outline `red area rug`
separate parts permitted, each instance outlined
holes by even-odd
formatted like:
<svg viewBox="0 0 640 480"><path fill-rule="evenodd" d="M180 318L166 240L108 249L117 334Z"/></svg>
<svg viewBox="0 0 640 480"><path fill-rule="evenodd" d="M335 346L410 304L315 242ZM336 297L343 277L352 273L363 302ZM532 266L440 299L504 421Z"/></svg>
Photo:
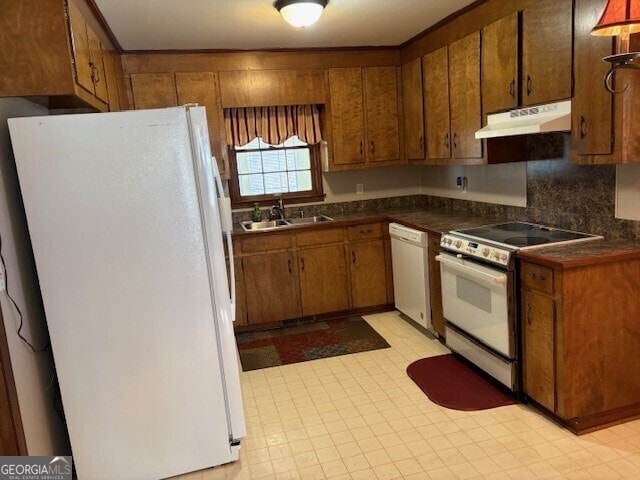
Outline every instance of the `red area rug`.
<svg viewBox="0 0 640 480"><path fill-rule="evenodd" d="M389 344L361 317L353 317L299 324L278 329L254 332L246 332L235 334L240 358L243 371L247 371L287 364L384 348L388 348Z"/></svg>
<svg viewBox="0 0 640 480"><path fill-rule="evenodd" d="M514 399L497 388L451 354L425 358L412 363L407 368L407 374L434 403L450 409L469 411L489 409L517 403Z"/></svg>

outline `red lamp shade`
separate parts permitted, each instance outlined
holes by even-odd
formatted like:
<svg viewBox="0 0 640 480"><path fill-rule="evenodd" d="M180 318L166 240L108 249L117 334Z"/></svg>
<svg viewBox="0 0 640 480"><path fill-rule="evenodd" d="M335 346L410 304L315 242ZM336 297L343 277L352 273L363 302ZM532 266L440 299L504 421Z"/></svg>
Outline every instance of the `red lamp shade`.
<svg viewBox="0 0 640 480"><path fill-rule="evenodd" d="M592 31L592 35L603 36L615 36L626 35L640 32L640 0L608 0L607 4L601 17L597 24Z"/></svg>

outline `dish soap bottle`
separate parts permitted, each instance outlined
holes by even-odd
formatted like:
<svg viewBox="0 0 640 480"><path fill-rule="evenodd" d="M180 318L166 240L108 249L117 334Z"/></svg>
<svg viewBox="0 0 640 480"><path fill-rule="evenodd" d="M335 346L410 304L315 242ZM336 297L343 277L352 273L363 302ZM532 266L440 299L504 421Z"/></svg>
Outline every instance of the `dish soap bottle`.
<svg viewBox="0 0 640 480"><path fill-rule="evenodd" d="M260 210L260 206L259 203L254 203L254 206L252 214L252 221L255 222L260 222L262 219L262 214Z"/></svg>

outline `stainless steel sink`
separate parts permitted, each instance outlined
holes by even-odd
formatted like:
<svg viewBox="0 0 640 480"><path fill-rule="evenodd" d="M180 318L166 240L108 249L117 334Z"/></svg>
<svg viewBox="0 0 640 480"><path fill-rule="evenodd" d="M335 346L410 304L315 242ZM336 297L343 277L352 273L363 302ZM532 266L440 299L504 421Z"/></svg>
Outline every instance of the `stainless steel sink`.
<svg viewBox="0 0 640 480"><path fill-rule="evenodd" d="M306 225L320 222L333 221L334 219L324 215L317 215L310 217L302 217L287 219L281 219L269 221L256 222L248 221L241 222L240 224L244 231L266 231L298 225Z"/></svg>
<svg viewBox="0 0 640 480"><path fill-rule="evenodd" d="M286 221L290 222L293 225L301 225L321 222L330 221L334 219L324 215L317 215L310 217L305 217L291 218Z"/></svg>
<svg viewBox="0 0 640 480"><path fill-rule="evenodd" d="M290 226L290 224L287 220L283 220L279 219L279 220L256 222L249 221L241 222L241 227L246 231L262 231L275 229Z"/></svg>

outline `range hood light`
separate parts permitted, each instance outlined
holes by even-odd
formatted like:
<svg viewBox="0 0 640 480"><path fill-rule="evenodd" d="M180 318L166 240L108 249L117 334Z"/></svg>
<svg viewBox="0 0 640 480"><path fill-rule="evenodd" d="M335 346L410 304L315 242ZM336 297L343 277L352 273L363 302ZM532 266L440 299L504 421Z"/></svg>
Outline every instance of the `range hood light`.
<svg viewBox="0 0 640 480"><path fill-rule="evenodd" d="M487 125L475 133L475 139L481 139L512 136L567 131L571 131L571 100L566 101L518 109L496 114L487 115Z"/></svg>

